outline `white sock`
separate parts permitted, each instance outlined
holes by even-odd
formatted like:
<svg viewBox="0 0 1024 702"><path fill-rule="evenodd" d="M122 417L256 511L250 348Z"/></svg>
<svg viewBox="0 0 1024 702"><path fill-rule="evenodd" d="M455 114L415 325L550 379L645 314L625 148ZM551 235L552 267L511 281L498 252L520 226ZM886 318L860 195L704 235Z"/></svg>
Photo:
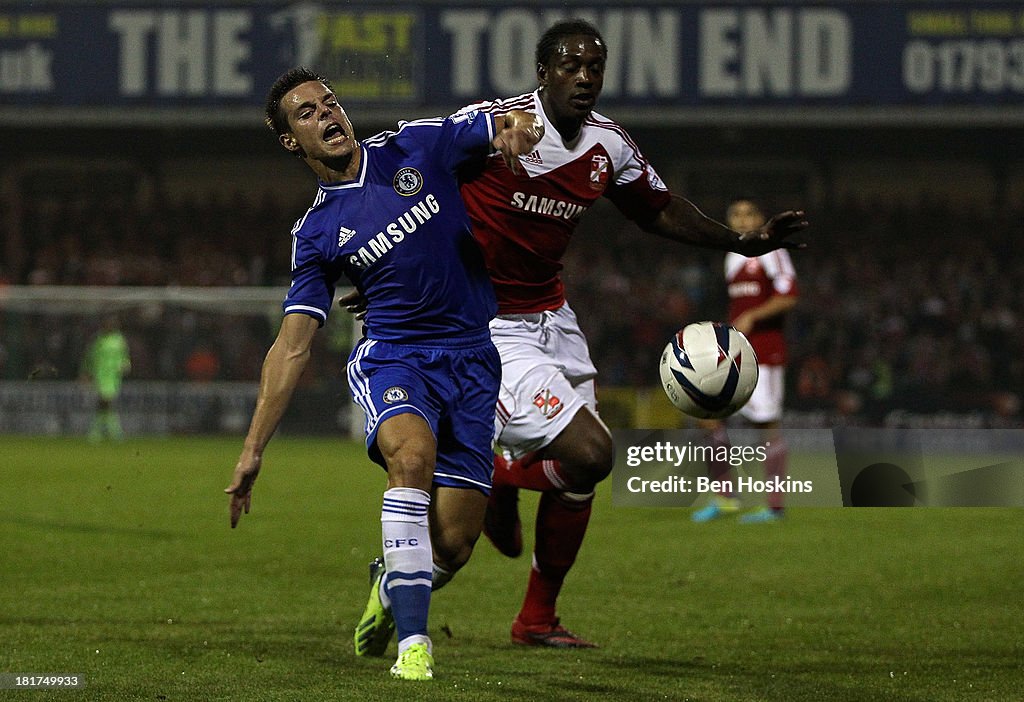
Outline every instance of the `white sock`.
<svg viewBox="0 0 1024 702"><path fill-rule="evenodd" d="M385 490L381 514L383 551L386 571L384 588L395 620L398 640L415 643L421 640L413 637L422 637L428 642L427 626L432 582L432 556L429 533L428 514L430 495L420 489L401 487Z"/></svg>

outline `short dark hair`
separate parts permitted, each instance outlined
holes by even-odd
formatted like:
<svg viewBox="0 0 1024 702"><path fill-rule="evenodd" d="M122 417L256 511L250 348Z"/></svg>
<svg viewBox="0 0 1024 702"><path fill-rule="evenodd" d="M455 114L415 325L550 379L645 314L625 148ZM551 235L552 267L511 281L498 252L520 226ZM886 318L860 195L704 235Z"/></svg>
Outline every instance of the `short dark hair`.
<svg viewBox="0 0 1024 702"><path fill-rule="evenodd" d="M562 40L571 36L582 35L594 38L601 46L605 58L607 58L607 46L599 31L590 23L583 19L575 18L558 22L548 28L537 43L535 56L537 64L546 66L551 59Z"/></svg>
<svg viewBox="0 0 1024 702"><path fill-rule="evenodd" d="M285 95L297 86L306 82L320 82L333 92L333 88L328 79L315 71L306 67L296 67L283 74L276 80L268 93L265 106L265 124L278 135L290 131L286 116L280 111L280 102Z"/></svg>

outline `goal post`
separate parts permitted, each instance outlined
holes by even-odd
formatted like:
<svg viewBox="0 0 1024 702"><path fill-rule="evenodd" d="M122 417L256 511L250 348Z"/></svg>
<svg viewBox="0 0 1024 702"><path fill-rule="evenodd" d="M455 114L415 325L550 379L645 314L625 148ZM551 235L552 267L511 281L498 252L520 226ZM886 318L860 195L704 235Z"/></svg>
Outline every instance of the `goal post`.
<svg viewBox="0 0 1024 702"><path fill-rule="evenodd" d="M0 286L0 433L84 434L96 404L96 392L81 378L84 355L105 319L114 319L128 342L133 370L126 377L117 403L126 435L190 433L244 433L255 402L262 362L279 329L286 289L275 287L168 287ZM361 412L351 401L344 368L351 348L362 335L362 323L337 307L315 338L311 360L281 426L282 433L313 433L360 437L364 426Z"/></svg>

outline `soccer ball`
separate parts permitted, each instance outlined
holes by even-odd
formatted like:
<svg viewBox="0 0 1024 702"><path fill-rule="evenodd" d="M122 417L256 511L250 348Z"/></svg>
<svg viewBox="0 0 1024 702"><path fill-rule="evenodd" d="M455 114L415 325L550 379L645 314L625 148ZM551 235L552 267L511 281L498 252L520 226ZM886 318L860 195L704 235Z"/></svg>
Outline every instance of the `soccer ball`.
<svg viewBox="0 0 1024 702"><path fill-rule="evenodd" d="M660 374L663 388L671 402L684 413L694 417L707 419L727 417L737 411L749 400L758 380L757 358L748 340L744 335L728 324L705 321L688 325L679 331L665 348L660 360Z"/></svg>

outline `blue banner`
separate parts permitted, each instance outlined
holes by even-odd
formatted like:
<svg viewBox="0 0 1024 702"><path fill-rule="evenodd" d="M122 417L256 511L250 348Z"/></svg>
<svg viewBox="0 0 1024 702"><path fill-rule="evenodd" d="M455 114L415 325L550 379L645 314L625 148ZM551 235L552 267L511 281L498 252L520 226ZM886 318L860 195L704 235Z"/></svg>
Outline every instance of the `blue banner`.
<svg viewBox="0 0 1024 702"><path fill-rule="evenodd" d="M297 2L289 5L242 4L205 7L138 4L92 6L34 2L0 6L0 105L55 105L162 108L259 106L273 78L292 65L309 65L327 74L346 103L387 108L410 106L456 108L468 102L527 91L535 86L534 46L544 29L557 19L579 15L596 23L610 47L603 105L625 107L690 107L797 106L830 107L1021 106L1024 102L1024 9L1018 1L971 3L894 3L632 4L623 7L468 5Z"/></svg>

